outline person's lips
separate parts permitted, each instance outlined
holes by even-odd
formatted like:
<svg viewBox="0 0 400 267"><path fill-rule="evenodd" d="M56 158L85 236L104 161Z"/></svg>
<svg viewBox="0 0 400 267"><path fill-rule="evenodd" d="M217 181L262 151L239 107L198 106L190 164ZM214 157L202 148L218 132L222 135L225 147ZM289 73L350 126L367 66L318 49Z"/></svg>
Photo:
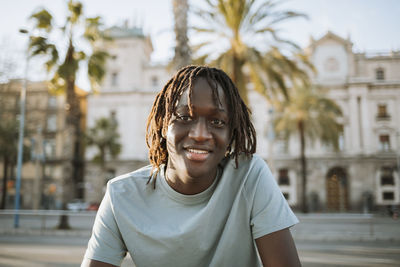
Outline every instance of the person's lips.
<svg viewBox="0 0 400 267"><path fill-rule="evenodd" d="M211 151L207 149L199 148L186 148L186 155L189 160L198 161L206 161L209 156Z"/></svg>

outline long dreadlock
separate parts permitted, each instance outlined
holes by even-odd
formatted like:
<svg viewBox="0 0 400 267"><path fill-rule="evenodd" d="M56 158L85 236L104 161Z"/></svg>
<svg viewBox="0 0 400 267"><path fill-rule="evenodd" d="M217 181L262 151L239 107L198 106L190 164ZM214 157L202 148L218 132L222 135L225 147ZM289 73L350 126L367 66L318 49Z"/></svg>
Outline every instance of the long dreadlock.
<svg viewBox="0 0 400 267"><path fill-rule="evenodd" d="M228 107L230 136L230 142L227 151L226 156L235 158L236 168L238 165L238 158L241 153L250 156L255 153L256 147L256 133L249 115L250 111L241 98L237 88L227 74L222 70L205 66L196 66L192 65L181 68L166 84L161 91L157 94L147 121L146 130L146 143L149 148L149 159L153 169L149 178L148 183L154 177L153 183L155 188L155 179L162 164L167 164L168 159L168 155L166 139L166 133L172 115L174 114L177 103L185 90L189 90L188 95L188 100L189 112L193 115L192 94L194 84L199 77L205 78L212 89L212 93L214 101L221 104L218 92L218 84L222 87Z"/></svg>

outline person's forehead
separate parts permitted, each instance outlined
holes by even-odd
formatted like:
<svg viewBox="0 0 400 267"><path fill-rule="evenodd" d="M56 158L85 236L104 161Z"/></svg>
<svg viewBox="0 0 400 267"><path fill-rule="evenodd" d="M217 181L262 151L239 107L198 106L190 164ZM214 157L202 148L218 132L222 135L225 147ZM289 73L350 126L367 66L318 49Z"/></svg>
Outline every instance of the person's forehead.
<svg viewBox="0 0 400 267"><path fill-rule="evenodd" d="M209 82L206 78L202 77L198 77L200 78L197 78L192 87L192 92L191 99L192 103L194 101L194 97L201 98L210 93L211 91L211 94L212 98L215 91L215 86L217 90L217 95L218 99L213 99L214 104L220 106L221 106L222 103L222 107L227 107L226 96L225 98L225 93L222 87L219 83L215 81L211 81ZM176 106L184 105L188 105L188 103L189 87L187 86L183 91L176 104Z"/></svg>

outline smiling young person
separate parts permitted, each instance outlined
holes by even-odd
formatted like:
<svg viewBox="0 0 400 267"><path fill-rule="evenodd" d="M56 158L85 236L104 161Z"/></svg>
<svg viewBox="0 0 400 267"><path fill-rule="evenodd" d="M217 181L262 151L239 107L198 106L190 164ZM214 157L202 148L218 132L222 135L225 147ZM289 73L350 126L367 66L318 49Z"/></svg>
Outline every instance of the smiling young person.
<svg viewBox="0 0 400 267"><path fill-rule="evenodd" d="M137 266L262 266L301 266L289 228L298 222L280 191L265 162L255 154L256 136L248 110L231 79L221 70L203 66L187 66L178 71L167 83L157 96L148 119L146 140L149 148L149 157L151 165L111 180L99 209L82 266L119 266L128 251Z"/></svg>

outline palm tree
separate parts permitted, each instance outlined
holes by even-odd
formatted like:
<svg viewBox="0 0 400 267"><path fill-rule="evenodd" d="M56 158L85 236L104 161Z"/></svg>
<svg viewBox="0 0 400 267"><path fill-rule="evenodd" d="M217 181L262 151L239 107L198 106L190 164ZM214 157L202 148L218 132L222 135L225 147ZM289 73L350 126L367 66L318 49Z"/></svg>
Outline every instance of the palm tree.
<svg viewBox="0 0 400 267"><path fill-rule="evenodd" d="M174 57L172 61L173 68L176 70L188 65L191 63L191 51L189 45L187 33L188 29L188 23L187 19L188 15L188 10L189 8L187 0L173 0L174 27L176 45L175 46L175 52Z"/></svg>
<svg viewBox="0 0 400 267"><path fill-rule="evenodd" d="M114 116L110 118L103 117L96 120L94 127L90 128L86 136L86 142L88 146L94 146L97 148L98 152L93 159L94 162L100 165L103 174L105 173L106 163L106 156L109 155L113 158L115 158L120 154L121 150L121 145L119 142L118 125L116 120Z"/></svg>
<svg viewBox="0 0 400 267"><path fill-rule="evenodd" d="M75 185L83 179L83 161L82 130L80 124L82 114L80 108L79 100L75 90L76 74L81 63L87 64L88 76L92 89L96 90L105 73L105 62L108 55L105 51L101 50L99 44L103 38L100 30L101 22L101 17L87 18L85 19L83 15L83 5L79 2L68 0L68 12L65 23L62 27L55 27L52 15L45 9L40 10L29 17L34 21L36 31L40 32L41 36L31 36L29 48L31 56L45 55L47 58L46 64L47 70L52 76L49 84L52 91L58 93L64 93L66 96L66 113L65 142L64 157L69 161L64 165L63 178L63 194L62 198L63 208L66 209L66 204L72 197L76 191ZM77 43L83 39L91 48L91 53L89 54L82 49L78 48ZM63 216L59 226L61 228L69 228L67 217ZM57 42L52 42L50 38L52 34L61 33L63 40L58 38ZM84 33L80 34L81 29L84 29Z"/></svg>
<svg viewBox="0 0 400 267"><path fill-rule="evenodd" d="M288 98L288 81L307 79L306 73L300 69L294 58L298 56L298 48L293 42L280 38L277 30L279 23L298 17L305 17L305 15L291 11L276 10L278 3L275 1L239 0L205 0L206 7L195 10L196 17L202 21L203 26L192 27L198 35L205 34L202 42L193 47L193 51L196 52L197 58L193 61L197 63L213 65L221 68L227 72L238 87L241 96L247 104L247 86L249 78L256 91L269 98L277 93L282 93ZM277 46L282 45L286 52L284 54ZM297 60L305 59L300 54ZM290 51L290 57L285 54Z"/></svg>
<svg viewBox="0 0 400 267"><path fill-rule="evenodd" d="M308 212L306 198L307 172L306 156L305 154L306 140L321 140L323 143L330 144L337 150L339 145L338 141L343 127L337 121L342 114L340 107L332 100L326 97L322 89L314 87L301 86L295 87L291 94L290 101L274 101L273 104L276 110L275 127L276 132L285 134L287 137L294 134L298 134L300 143L300 155L302 183L302 212Z"/></svg>

